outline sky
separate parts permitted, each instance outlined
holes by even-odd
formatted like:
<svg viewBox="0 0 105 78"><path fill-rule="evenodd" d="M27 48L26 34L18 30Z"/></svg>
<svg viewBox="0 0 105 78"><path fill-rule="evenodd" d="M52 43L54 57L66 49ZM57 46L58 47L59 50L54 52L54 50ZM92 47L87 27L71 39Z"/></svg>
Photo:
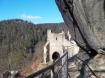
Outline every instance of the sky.
<svg viewBox="0 0 105 78"><path fill-rule="evenodd" d="M27 21L32 22L36 24L41 23L56 23L63 22L62 16L61 15L55 2L55 0L0 0L0 20L15 19L15 18L27 20Z"/></svg>

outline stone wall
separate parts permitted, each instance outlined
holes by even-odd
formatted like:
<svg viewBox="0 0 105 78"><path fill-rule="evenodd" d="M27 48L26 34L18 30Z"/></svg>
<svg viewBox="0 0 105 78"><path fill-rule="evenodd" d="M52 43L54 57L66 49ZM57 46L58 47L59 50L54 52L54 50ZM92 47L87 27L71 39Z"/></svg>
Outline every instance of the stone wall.
<svg viewBox="0 0 105 78"><path fill-rule="evenodd" d="M64 53L64 51L67 51L69 56L69 58L75 55L79 52L79 48L75 42L74 40L71 40L71 36L69 32L68 33L64 33L64 31L60 32L62 33L55 33L50 31L52 30L48 30L47 35L47 41L44 48L44 54L45 52L44 56L44 60L46 56L46 59L48 54L49 56L49 60L52 61L53 61L53 56L52 58L53 54L58 53L58 57L59 55L61 57ZM49 45L48 48L47 47L46 49L47 45ZM67 40L66 38L67 35ZM49 47L49 51L48 49Z"/></svg>

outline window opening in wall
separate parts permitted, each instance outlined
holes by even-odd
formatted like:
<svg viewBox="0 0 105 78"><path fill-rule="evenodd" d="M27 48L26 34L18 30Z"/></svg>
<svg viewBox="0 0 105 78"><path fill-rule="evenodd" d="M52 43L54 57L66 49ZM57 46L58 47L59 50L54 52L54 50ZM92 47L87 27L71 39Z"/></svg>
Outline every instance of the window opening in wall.
<svg viewBox="0 0 105 78"><path fill-rule="evenodd" d="M57 41L57 36L56 39Z"/></svg>

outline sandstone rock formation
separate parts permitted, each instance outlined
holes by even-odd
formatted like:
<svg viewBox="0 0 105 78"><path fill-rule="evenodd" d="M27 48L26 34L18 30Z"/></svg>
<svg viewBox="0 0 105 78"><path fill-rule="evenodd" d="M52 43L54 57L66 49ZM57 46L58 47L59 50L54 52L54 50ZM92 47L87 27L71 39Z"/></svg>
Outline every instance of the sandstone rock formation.
<svg viewBox="0 0 105 78"><path fill-rule="evenodd" d="M105 48L105 0L56 0L57 5L67 26L68 26L70 31L73 38L84 52L88 53L84 55L81 51L80 53L83 55L77 56L81 57L81 59L83 59L83 62L79 65L82 65L77 67L80 67L80 74L77 78L105 78L105 50L104 52ZM85 64L88 64L90 68L89 70L88 66ZM84 56L85 56L85 59L83 58L82 57ZM70 78L76 78L74 77L74 76ZM93 74L92 72L91 70L93 70ZM87 54L88 54L88 56L86 57ZM89 56L89 59L88 57ZM77 60L76 61L77 63Z"/></svg>
<svg viewBox="0 0 105 78"><path fill-rule="evenodd" d="M81 45L82 44L87 47L93 49L98 52L98 50L102 49L103 51L105 48L105 34L104 36L105 32L105 0L56 0L56 2L63 17L65 22L69 28L74 34L72 34L72 35L77 42ZM79 36L79 40L78 38Z"/></svg>

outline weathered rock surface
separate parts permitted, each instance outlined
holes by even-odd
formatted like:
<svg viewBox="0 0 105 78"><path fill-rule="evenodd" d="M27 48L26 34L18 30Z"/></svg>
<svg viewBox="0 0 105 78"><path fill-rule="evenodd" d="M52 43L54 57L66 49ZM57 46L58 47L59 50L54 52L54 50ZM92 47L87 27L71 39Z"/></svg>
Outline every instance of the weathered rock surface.
<svg viewBox="0 0 105 78"><path fill-rule="evenodd" d="M104 36L105 32L105 0L56 0L56 2L63 17L65 22L69 28L73 33L72 34L73 38L81 44L83 44L85 45L85 43L95 50L98 51L98 49L104 49L105 47L105 34ZM84 39L82 38L81 34L83 35ZM84 40L86 42L84 43ZM79 40L78 38L79 36Z"/></svg>
<svg viewBox="0 0 105 78"><path fill-rule="evenodd" d="M79 65L79 60L75 60L77 63L75 68L80 67L80 72L76 73L78 74L78 77L76 77L74 73L70 73L72 74L72 76L71 78L105 78L105 55L102 55L105 54L105 22L105 0L56 0L57 5L67 26L68 26L71 33L72 37L78 44L83 45L81 46L89 50L87 51L92 53L88 54L93 57L88 57L88 55L83 53L82 51L80 55L76 55L85 62L80 62L81 64L80 63ZM87 62L88 66L89 64L90 70L86 64ZM94 70L93 71L93 73L92 73L90 69ZM100 54L100 53L104 53L102 54ZM74 65L75 67L75 64ZM90 74L90 77L89 76Z"/></svg>
<svg viewBox="0 0 105 78"><path fill-rule="evenodd" d="M90 67L95 73L98 78L105 78L105 56L101 54L96 55L98 56L94 56L96 57L89 62ZM93 78L95 78L95 76L93 75L90 76Z"/></svg>

